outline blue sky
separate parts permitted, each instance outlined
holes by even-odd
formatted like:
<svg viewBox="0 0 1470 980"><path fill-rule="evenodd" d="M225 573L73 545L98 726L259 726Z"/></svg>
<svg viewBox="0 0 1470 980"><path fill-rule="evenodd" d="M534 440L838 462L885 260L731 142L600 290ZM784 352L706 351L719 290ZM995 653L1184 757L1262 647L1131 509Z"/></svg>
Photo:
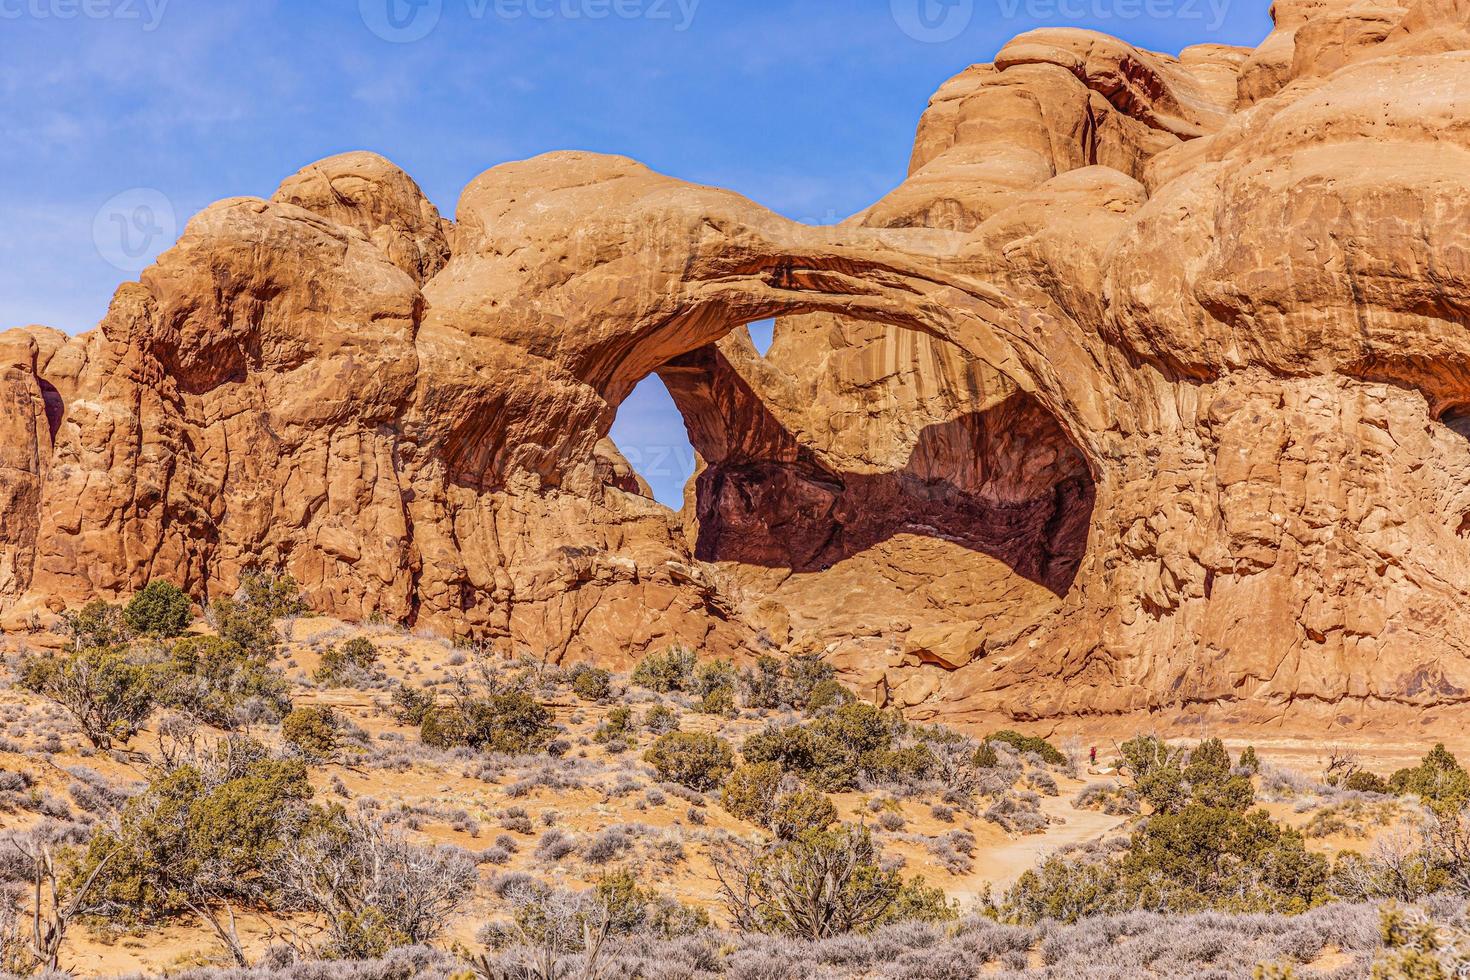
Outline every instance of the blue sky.
<svg viewBox="0 0 1470 980"><path fill-rule="evenodd" d="M191 214L223 196L270 194L281 178L314 159L350 149L372 148L403 166L447 215L465 183L488 166L554 149L575 148L626 154L680 178L729 187L794 219L827 224L862 209L903 179L917 120L937 85L969 64L987 60L1012 35L1039 26L1092 26L1152 49L1173 52L1192 42L1257 44L1270 27L1265 4L1229 0L353 0L0 0L0 279L0 328L39 322L77 333L97 324L115 287L171 242ZM616 436L652 446L683 438L676 414L640 389L637 403L624 406ZM678 502L678 474L659 479L659 497Z"/></svg>

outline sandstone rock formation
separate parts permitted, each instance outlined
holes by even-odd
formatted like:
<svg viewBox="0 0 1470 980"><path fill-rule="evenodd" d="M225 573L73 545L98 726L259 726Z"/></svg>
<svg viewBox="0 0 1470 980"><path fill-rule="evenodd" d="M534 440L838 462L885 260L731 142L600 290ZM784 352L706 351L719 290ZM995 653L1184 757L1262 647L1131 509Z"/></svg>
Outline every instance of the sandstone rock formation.
<svg viewBox="0 0 1470 980"><path fill-rule="evenodd" d="M1470 701L1470 235L1470 12L1456 0L1391 5L1305 0L1276 3L1276 30L1255 50L1203 44L1171 58L1082 30L1035 30L943 85L920 122L909 179L869 209L836 227L799 226L731 193L678 182L623 158L564 152L492 168L465 189L451 225L396 166L365 152L324 160L287 179L271 200L230 199L203 211L140 281L123 285L99 328L76 339L30 326L0 336L0 623L13 630L95 595L118 597L161 575L205 598L231 589L252 564L288 568L320 609L486 638L500 649L620 665L675 641L715 654L818 650L869 696L951 722L1134 717L1354 724L1432 722ZM661 507L606 437L620 403L652 371L669 386L700 459L680 514ZM761 357L742 325L778 317L774 346Z"/></svg>

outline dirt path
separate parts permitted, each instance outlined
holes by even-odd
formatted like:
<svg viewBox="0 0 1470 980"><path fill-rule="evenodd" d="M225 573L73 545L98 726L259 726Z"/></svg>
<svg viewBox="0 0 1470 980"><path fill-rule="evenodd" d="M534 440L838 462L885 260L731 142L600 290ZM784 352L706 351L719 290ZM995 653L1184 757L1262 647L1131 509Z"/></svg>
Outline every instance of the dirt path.
<svg viewBox="0 0 1470 980"><path fill-rule="evenodd" d="M1128 818L1108 815L1098 811L1073 809L1070 802L1073 793L1058 797L1043 797L1041 808L1054 822L1044 834L1017 836L998 846L976 850L977 873L960 889L951 891L951 897L958 899L963 907L968 907L981 895L986 884L990 884L993 897L997 898L1027 870L1048 855L1062 848L1093 840L1123 825Z"/></svg>

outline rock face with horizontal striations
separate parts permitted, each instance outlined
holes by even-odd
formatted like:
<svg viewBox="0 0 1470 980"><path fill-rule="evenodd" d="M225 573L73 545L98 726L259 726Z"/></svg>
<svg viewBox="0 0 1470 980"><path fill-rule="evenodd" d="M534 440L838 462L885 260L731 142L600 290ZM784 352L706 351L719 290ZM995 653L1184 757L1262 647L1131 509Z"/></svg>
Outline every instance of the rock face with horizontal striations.
<svg viewBox="0 0 1470 980"><path fill-rule="evenodd" d="M230 591L252 565L287 569L319 610L481 638L503 652L626 666L646 652L680 642L712 656L817 651L856 689L924 718L1138 725L1136 720L1390 726L1441 719L1470 700L1470 25L1460 4L1444 0L1393 6L1306 0L1275 5L1276 30L1255 50L1201 44L1171 58L1080 29L1033 30L942 86L919 125L909 179L869 209L834 227L794 224L730 192L678 182L624 158L564 152L492 168L466 187L451 224L393 164L366 152L327 159L287 179L270 199L224 200L193 218L177 245L117 294L101 326L79 338L32 326L0 333L0 625L20 630L95 596L118 598L161 576L204 598ZM682 413L699 460L680 513L661 507L607 436L621 401L656 371ZM773 348L762 357L743 325L776 317Z"/></svg>

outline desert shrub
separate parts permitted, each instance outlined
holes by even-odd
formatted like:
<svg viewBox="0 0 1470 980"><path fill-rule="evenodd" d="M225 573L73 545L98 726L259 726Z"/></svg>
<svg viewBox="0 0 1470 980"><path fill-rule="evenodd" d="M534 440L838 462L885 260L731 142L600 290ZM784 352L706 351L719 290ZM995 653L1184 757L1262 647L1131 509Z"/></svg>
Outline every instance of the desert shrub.
<svg viewBox="0 0 1470 980"><path fill-rule="evenodd" d="M1012 746L1019 754L1034 753L1039 755L1044 762L1050 765L1063 765L1067 761L1064 754L1044 738L1037 736L1026 736L1012 730L1002 730L993 733L984 740L988 742L999 742Z"/></svg>
<svg viewBox="0 0 1470 980"><path fill-rule="evenodd" d="M187 594L173 584L163 580L154 580L133 595L124 610L123 617L129 629L136 635L150 635L167 639L176 637L183 633L192 619L192 601Z"/></svg>
<svg viewBox="0 0 1470 980"><path fill-rule="evenodd" d="M630 679L633 684L661 693L689 690L692 685L696 659L694 652L682 646L675 646L661 652L646 655L635 668Z"/></svg>
<svg viewBox="0 0 1470 980"><path fill-rule="evenodd" d="M717 688L705 694L700 701L698 710L702 713L728 718L734 717L737 711L734 692L732 688Z"/></svg>
<svg viewBox="0 0 1470 980"><path fill-rule="evenodd" d="M1000 766L1000 758L994 746L988 740L981 743L974 752L972 759L972 763L976 769L991 769Z"/></svg>
<svg viewBox="0 0 1470 980"><path fill-rule="evenodd" d="M1470 798L1470 776L1460 765L1453 754L1440 742L1428 753L1417 767L1401 769L1394 773L1389 781L1391 787L1397 794L1414 794L1433 808L1456 808Z"/></svg>
<svg viewBox="0 0 1470 980"><path fill-rule="evenodd" d="M397 831L372 818L316 821L303 836L288 842L282 865L292 906L314 913L326 925L328 941L322 953L337 959L360 959L383 956L396 947L426 943L438 937L454 914L472 898L479 879L474 860L463 850L451 847L429 847L413 843Z"/></svg>
<svg viewBox="0 0 1470 980"><path fill-rule="evenodd" d="M605 864L633 847L634 841L625 827L615 826L604 830L583 846L581 856L587 861L594 864Z"/></svg>
<svg viewBox="0 0 1470 980"><path fill-rule="evenodd" d="M778 763L771 761L756 763L749 763L736 768L725 782L721 791L721 804L731 815L763 827L768 826L771 813L775 807L782 779L782 769Z"/></svg>
<svg viewBox="0 0 1470 980"><path fill-rule="evenodd" d="M582 700L593 702L603 702L611 696L611 674L608 670L585 663L578 663L570 670L569 679L573 693Z"/></svg>
<svg viewBox="0 0 1470 980"><path fill-rule="evenodd" d="M1384 947L1373 968L1373 980L1436 980L1470 974L1470 932L1463 927L1436 922L1421 909L1389 905L1381 911L1381 935Z"/></svg>
<svg viewBox="0 0 1470 980"><path fill-rule="evenodd" d="M127 743L138 731L155 708L165 678L157 663L144 662L125 647L86 647L68 654L32 656L20 661L19 686L57 704L77 722L88 741L99 750L109 750L115 742Z"/></svg>
<svg viewBox="0 0 1470 980"><path fill-rule="evenodd" d="M276 657L279 649L280 638L269 613L258 607L230 598L221 598L211 602L206 613L219 641L240 649L246 657L262 662L268 662Z"/></svg>
<svg viewBox="0 0 1470 980"><path fill-rule="evenodd" d="M123 609L99 599L88 603L79 610L68 610L61 615L62 628L70 638L72 651L79 651L87 648L119 646L129 640L129 632Z"/></svg>
<svg viewBox="0 0 1470 980"><path fill-rule="evenodd" d="M92 880L111 917L143 923L190 913L204 918L242 966L245 962L232 926L232 905L242 903L268 908L279 904L283 896L281 861L286 849L318 815L306 804L312 793L301 761L273 758L260 744L232 738L216 755L162 772L126 804L115 825L98 830L68 872L74 881Z"/></svg>
<svg viewBox="0 0 1470 980"><path fill-rule="evenodd" d="M1027 834L1044 832L1051 820L1040 810L1038 797L1031 793L1003 793L996 796L983 815L984 819L1001 827L1010 833Z"/></svg>
<svg viewBox="0 0 1470 980"><path fill-rule="evenodd" d="M915 746L894 752L895 741L905 729L900 719L863 701L845 704L807 725L770 726L747 737L741 752L749 762L775 761L786 771L802 776L818 788L832 793L852 789L862 776L879 781L923 776L934 758L925 746Z"/></svg>
<svg viewBox="0 0 1470 980"><path fill-rule="evenodd" d="M644 755L644 759L653 766L660 780L669 781L695 790L706 791L717 787L733 772L733 754L728 743L724 740L706 733L670 732L659 737Z"/></svg>
<svg viewBox="0 0 1470 980"><path fill-rule="evenodd" d="M738 682L738 672L730 661L723 659L712 659L699 662L693 671L690 693L705 699L715 692L726 691L733 695Z"/></svg>
<svg viewBox="0 0 1470 980"><path fill-rule="evenodd" d="M820 940L847 932L871 929L881 921L897 900L903 884L897 873L880 870L877 849L867 829L845 826L830 830L807 830L795 839L768 846L726 839L712 854L721 897L733 923L742 930Z"/></svg>
<svg viewBox="0 0 1470 980"><path fill-rule="evenodd" d="M378 665L379 653L376 647L364 637L354 637L339 647L334 645L324 652L319 665L313 676L317 683L329 685L342 685L359 683L372 675Z"/></svg>
<svg viewBox="0 0 1470 980"><path fill-rule="evenodd" d="M497 752L513 755L537 751L549 743L552 733L550 711L527 692L509 689L482 696L462 696L452 705L435 707L427 713L421 725L421 742L435 748L467 747L478 751Z"/></svg>
<svg viewBox="0 0 1470 980"><path fill-rule="evenodd" d="M1364 769L1358 769L1349 775L1343 782L1342 787L1349 791L1390 795L1393 791L1387 780L1372 771Z"/></svg>
<svg viewBox="0 0 1470 980"><path fill-rule="evenodd" d="M269 663L276 647L274 629L267 624L270 639L250 634L249 629L231 630L232 639L222 636L189 636L176 641L171 649L169 663L171 679L164 696L167 705L200 721L228 729L235 729L241 716L254 704L265 717L280 717L291 709L290 686L284 674ZM241 621L249 618L248 611L243 611Z"/></svg>
<svg viewBox="0 0 1470 980"><path fill-rule="evenodd" d="M680 719L677 711L665 705L657 704L649 707L643 717L643 727L651 733L659 735L678 730L680 726Z"/></svg>
<svg viewBox="0 0 1470 980"><path fill-rule="evenodd" d="M307 606L300 594L299 586L291 575L277 571L255 569L246 572L242 577L235 599L272 619L299 615L307 611Z"/></svg>
<svg viewBox="0 0 1470 980"><path fill-rule="evenodd" d="M1306 851L1301 833L1273 822L1263 809L1247 813L1192 803L1176 813L1156 813L1134 832L1122 864L1125 890L1137 895L1140 906L1178 911L1192 911L1213 908L1248 911L1297 913L1325 900L1328 867L1323 856Z"/></svg>
<svg viewBox="0 0 1470 980"><path fill-rule="evenodd" d="M318 763L331 759L337 752L341 743L343 723L331 706L298 706L286 716L282 723L282 739L299 752L304 759L311 763Z"/></svg>
<svg viewBox="0 0 1470 980"><path fill-rule="evenodd" d="M1260 772L1261 764L1256 751L1253 745L1247 747L1242 751L1237 764L1239 768L1249 774L1254 775Z"/></svg>
<svg viewBox="0 0 1470 980"><path fill-rule="evenodd" d="M831 708L839 707L855 700L855 696L834 679L829 678L819 681L813 685L805 700L805 709L808 714L814 715Z"/></svg>
<svg viewBox="0 0 1470 980"><path fill-rule="evenodd" d="M781 662L773 656L767 654L759 657L754 665L741 673L740 681L741 691L745 704L753 709L768 710L775 709L781 705L785 694L783 672Z"/></svg>
<svg viewBox="0 0 1470 980"><path fill-rule="evenodd" d="M813 653L793 654L784 665L786 686L785 701L797 709L811 711L811 697L817 685L834 680L835 672L831 665L825 662L820 655Z"/></svg>
<svg viewBox="0 0 1470 980"><path fill-rule="evenodd" d="M555 862L560 860L575 850L575 842L565 831L554 827L544 832L539 840L534 852L537 858L546 861Z"/></svg>
<svg viewBox="0 0 1470 980"><path fill-rule="evenodd" d="M824 831L837 821L838 814L835 806L825 794L810 789L802 788L780 796L769 817L769 827L779 840L795 840L808 831Z"/></svg>
<svg viewBox="0 0 1470 980"><path fill-rule="evenodd" d="M593 740L601 744L607 744L616 741L627 743L633 742L636 725L632 709L626 706L619 706L610 710L594 732Z"/></svg>
<svg viewBox="0 0 1470 980"><path fill-rule="evenodd" d="M943 865L952 874L969 874L973 868L972 860L975 846L974 835L965 830L953 830L930 840L927 845L931 855Z"/></svg>
<svg viewBox="0 0 1470 980"><path fill-rule="evenodd" d="M999 908L1003 920L1031 924L1046 920L1073 923L1082 918L1122 910L1126 899L1119 890L1119 870L1116 862L1084 860L1074 855L1054 854L1046 858L1037 866L1026 871L1007 891Z"/></svg>
<svg viewBox="0 0 1470 980"><path fill-rule="evenodd" d="M406 685L400 685L393 689L391 697L393 717L399 724L417 726L423 725L427 716L435 706L435 697L427 691Z"/></svg>
<svg viewBox="0 0 1470 980"><path fill-rule="evenodd" d="M864 776L877 783L911 785L930 778L935 772L936 758L928 746L921 743L892 749L879 749L864 753L859 760L859 766Z"/></svg>

